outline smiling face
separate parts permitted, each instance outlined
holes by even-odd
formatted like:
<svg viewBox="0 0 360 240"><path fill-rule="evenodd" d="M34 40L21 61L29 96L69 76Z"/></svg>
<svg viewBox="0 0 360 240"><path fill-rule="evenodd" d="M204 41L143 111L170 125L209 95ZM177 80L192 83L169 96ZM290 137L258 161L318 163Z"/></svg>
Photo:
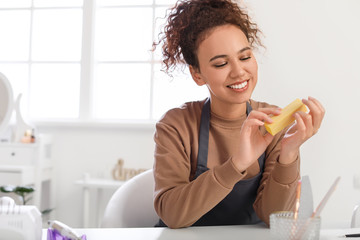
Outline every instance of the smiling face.
<svg viewBox="0 0 360 240"><path fill-rule="evenodd" d="M257 82L257 76L258 68L256 60L251 47L244 33L236 25L225 25L214 28L210 31L200 43L197 49L197 56L199 63L199 70L190 65L190 71L195 82L200 86L206 84L209 90L211 98L211 105L212 111L218 115L228 118L235 118L244 113L246 108L246 101L249 100Z"/></svg>

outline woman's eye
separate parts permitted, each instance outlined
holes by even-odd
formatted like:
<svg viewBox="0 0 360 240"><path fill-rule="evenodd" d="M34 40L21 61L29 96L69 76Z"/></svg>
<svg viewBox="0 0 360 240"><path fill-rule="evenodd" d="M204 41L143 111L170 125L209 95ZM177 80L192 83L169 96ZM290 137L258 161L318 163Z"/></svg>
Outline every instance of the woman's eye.
<svg viewBox="0 0 360 240"><path fill-rule="evenodd" d="M251 58L251 56L248 57L240 58L241 61L245 61Z"/></svg>
<svg viewBox="0 0 360 240"><path fill-rule="evenodd" d="M224 62L226 63L217 64L213 65L217 68L219 68L224 66L228 63Z"/></svg>

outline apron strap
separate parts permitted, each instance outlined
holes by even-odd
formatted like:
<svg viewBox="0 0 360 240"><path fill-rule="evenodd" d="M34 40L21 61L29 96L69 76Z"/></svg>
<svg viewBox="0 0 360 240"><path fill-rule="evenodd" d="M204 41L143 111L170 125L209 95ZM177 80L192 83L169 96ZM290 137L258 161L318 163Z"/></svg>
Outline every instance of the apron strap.
<svg viewBox="0 0 360 240"><path fill-rule="evenodd" d="M247 117L249 115L252 110L252 108L248 100L246 103L246 111Z"/></svg>
<svg viewBox="0 0 360 240"><path fill-rule="evenodd" d="M207 98L202 109L200 126L199 137L199 147L197 161L197 167L195 175L195 179L196 178L202 173L208 169L207 167L208 149L209 138L210 116L210 98Z"/></svg>

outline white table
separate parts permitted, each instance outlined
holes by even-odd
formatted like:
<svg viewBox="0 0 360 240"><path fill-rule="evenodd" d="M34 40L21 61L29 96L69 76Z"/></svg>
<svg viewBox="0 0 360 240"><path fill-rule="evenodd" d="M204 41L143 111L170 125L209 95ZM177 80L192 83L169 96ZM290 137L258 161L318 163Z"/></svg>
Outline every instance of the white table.
<svg viewBox="0 0 360 240"><path fill-rule="evenodd" d="M101 198L103 189L111 189L115 190L119 188L124 182L125 181L119 181L108 179L94 178L90 178L88 174L84 174L84 175L83 179L79 180L78 180L74 183L83 187L83 227L86 228L91 227L89 226L90 208L90 189L96 189L97 193L97 197L96 198L98 202ZM100 209L99 206L95 212L95 219L99 219L100 213Z"/></svg>
<svg viewBox="0 0 360 240"><path fill-rule="evenodd" d="M193 227L180 229L158 228L119 228L115 229L111 228L107 229L106 228L100 229L74 229L80 234L86 234L88 240L113 239L149 240L196 240L200 239L211 240L241 240L239 239L252 240L257 239L266 240L270 239L270 230L263 225L243 225L241 226L223 226L201 227ZM334 240L345 239L343 238L339 237L345 234L352 233L360 233L360 228L355 228L351 229L321 229L320 240ZM47 230L43 230L43 235L42 240L46 240ZM354 239L360 239L359 237ZM350 239L352 238L345 238Z"/></svg>

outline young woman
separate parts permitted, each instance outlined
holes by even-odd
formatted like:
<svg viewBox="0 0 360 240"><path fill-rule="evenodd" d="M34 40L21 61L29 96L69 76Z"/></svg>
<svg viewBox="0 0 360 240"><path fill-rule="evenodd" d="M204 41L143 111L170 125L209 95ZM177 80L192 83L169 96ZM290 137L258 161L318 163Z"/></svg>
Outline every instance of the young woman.
<svg viewBox="0 0 360 240"><path fill-rule="evenodd" d="M159 42L163 44L163 61L166 69L169 73L176 65L185 63L189 68L193 79L198 86L206 85L211 97L202 101L190 102L167 112L157 123L154 139L156 144L154 170L155 183L154 206L160 218L158 226L167 226L171 228L178 228L192 226L250 224L261 222L269 223L269 216L273 211L294 210L295 192L298 180L300 167L299 150L300 146L317 132L320 127L325 111L321 104L315 98L302 99L309 109L309 113L298 112L294 114L297 123L272 137L263 127L264 122L271 123L270 115L279 115L281 109L263 102L252 100L251 95L257 83L258 68L253 49L256 44L261 45L258 35L259 31L256 24L252 23L246 12L230 0L181 0L171 11L162 37Z"/></svg>

